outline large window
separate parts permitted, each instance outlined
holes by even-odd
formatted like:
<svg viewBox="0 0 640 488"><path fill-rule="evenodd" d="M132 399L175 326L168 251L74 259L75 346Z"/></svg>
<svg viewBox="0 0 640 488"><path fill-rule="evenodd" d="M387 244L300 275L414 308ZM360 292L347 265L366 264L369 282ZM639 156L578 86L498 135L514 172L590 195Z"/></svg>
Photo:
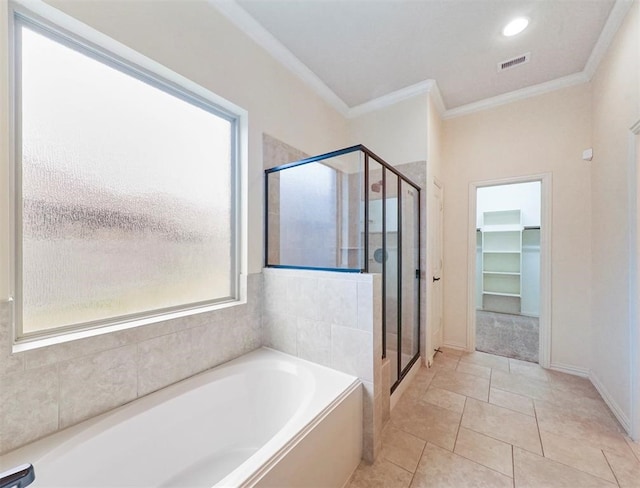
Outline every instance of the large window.
<svg viewBox="0 0 640 488"><path fill-rule="evenodd" d="M235 215L236 188L236 118L208 101L77 40L17 14L14 19L15 46L16 174L16 264L17 332L20 337L36 336L64 330L99 326L235 299L237 282Z"/></svg>

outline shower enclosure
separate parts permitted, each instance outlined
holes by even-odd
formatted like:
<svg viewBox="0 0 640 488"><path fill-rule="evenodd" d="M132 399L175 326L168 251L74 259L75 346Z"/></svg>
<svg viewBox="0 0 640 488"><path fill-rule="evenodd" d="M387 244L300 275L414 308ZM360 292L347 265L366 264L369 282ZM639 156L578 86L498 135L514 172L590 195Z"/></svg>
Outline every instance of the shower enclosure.
<svg viewBox="0 0 640 488"><path fill-rule="evenodd" d="M311 269L342 272L377 273L382 274L382 332L383 356L390 359L392 392L420 356L420 187L361 144L352 147L282 165L265 171L265 267Z"/></svg>

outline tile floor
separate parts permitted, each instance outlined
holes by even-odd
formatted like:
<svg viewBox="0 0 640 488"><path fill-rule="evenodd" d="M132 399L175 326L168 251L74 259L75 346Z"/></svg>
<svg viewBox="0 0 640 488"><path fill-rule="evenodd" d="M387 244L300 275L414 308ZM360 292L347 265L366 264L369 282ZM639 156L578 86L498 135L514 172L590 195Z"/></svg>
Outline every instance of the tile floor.
<svg viewBox="0 0 640 488"><path fill-rule="evenodd" d="M628 438L595 389L587 379L543 369L535 364L479 352L469 354L445 349L442 355L438 354L432 368L421 368L394 410L384 430L382 451L373 466L362 463L353 475L349 488L455 487L566 488L604 487L640 488L640 446Z"/></svg>

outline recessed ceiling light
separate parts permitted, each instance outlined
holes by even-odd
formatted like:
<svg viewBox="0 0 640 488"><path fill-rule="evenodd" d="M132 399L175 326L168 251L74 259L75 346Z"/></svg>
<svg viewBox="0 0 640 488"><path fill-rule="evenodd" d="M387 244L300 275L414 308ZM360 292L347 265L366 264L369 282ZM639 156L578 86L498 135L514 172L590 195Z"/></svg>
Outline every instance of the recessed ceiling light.
<svg viewBox="0 0 640 488"><path fill-rule="evenodd" d="M518 34L524 30L528 26L529 20L524 17L520 17L513 20L506 25L502 31L502 34L507 37L510 37Z"/></svg>

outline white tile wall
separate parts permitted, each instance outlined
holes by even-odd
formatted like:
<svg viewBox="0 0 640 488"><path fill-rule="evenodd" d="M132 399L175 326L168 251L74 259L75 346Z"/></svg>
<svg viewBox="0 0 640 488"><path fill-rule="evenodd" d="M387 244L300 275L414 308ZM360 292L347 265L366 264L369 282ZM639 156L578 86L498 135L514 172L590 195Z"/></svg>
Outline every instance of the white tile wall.
<svg viewBox="0 0 640 488"><path fill-rule="evenodd" d="M296 334L297 356L299 357L326 366L331 367L332 363L332 327L329 323L298 317L297 322Z"/></svg>
<svg viewBox="0 0 640 488"><path fill-rule="evenodd" d="M104 412L192 375L232 359L263 345L358 376L364 383L364 458L372 462L379 450L386 390L382 386L381 363L381 325L380 276L295 270L266 269L264 273L248 276L248 304L71 342L16 354L11 353L11 307L9 303L0 304L0 454Z"/></svg>
<svg viewBox="0 0 640 488"><path fill-rule="evenodd" d="M383 398L381 367L382 346L381 335L381 275L339 273L268 268L263 270L265 302L263 320L263 341L265 345L359 377L363 382L365 392L363 406L364 424L363 457L371 463L379 451L381 442Z"/></svg>
<svg viewBox="0 0 640 488"><path fill-rule="evenodd" d="M29 442L116 407L153 391L244 354L262 345L262 274L248 275L247 283L248 303L210 312L56 345L16 354L11 354L12 336L11 303L0 302L0 454Z"/></svg>
<svg viewBox="0 0 640 488"><path fill-rule="evenodd" d="M136 370L137 362L136 345L133 344L70 360L61 362L58 367L59 379L59 418L60 428L64 428L135 399L137 395L137 385Z"/></svg>

